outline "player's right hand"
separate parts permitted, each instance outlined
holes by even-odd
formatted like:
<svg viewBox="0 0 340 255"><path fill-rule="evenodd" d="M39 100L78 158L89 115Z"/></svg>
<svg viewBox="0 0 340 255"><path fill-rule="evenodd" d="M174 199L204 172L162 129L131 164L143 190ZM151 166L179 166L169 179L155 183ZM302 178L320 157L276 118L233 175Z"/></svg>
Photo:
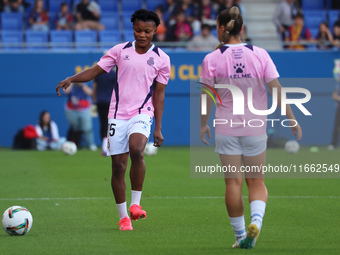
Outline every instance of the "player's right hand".
<svg viewBox="0 0 340 255"><path fill-rule="evenodd" d="M205 125L207 126L201 127L200 132L201 141L206 144L209 145L209 144L206 139L205 136L207 133L207 136L210 140L211 136L210 129L208 125Z"/></svg>
<svg viewBox="0 0 340 255"><path fill-rule="evenodd" d="M71 84L71 82L68 78L64 80L60 82L59 82L57 87L56 90L58 96L61 96L60 91L60 90L62 87L64 92Z"/></svg>
<svg viewBox="0 0 340 255"><path fill-rule="evenodd" d="M160 147L162 144L164 140L163 135L162 137L161 129L158 129L156 127L153 135L154 137L154 146L156 147Z"/></svg>

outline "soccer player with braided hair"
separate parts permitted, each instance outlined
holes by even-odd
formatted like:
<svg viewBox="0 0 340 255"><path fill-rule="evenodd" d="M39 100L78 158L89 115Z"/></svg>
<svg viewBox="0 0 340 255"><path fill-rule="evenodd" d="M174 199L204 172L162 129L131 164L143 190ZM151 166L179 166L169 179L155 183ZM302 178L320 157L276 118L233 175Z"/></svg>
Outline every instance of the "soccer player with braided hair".
<svg viewBox="0 0 340 255"><path fill-rule="evenodd" d="M216 100L216 106L215 119L228 120L229 125L225 124L215 124L215 152L219 153L220 159L223 166L232 167L226 169L238 169L234 172L226 172L224 177L226 186L225 201L231 225L234 231L236 241L232 248L242 248L249 249L254 247L260 233L268 196L267 189L264 183L264 175L261 169L265 164L267 139L266 128L266 115L256 115L250 108L264 111L268 109L266 83L271 94L277 94L277 104L281 107L281 86L277 79L279 75L273 62L269 55L264 49L243 43L240 38L240 33L243 28L243 19L238 7L232 7L221 12L218 16L216 22L218 38L221 43L217 46L216 50L206 56L202 64L201 83L208 89L215 86L220 100ZM251 213L251 223L245 229L244 204L242 195L243 171L246 167L259 170L244 173L247 186ZM200 134L202 142L208 144L206 137L210 138L210 129L207 125L213 100L206 95L207 103L206 114L201 114L201 125ZM290 127L299 142L302 136L302 131L289 105L286 105L286 115L290 122ZM235 91L242 91L244 99L243 113L234 114L234 104L237 99ZM218 88L217 84L227 84L237 87L234 91L224 88ZM252 91L251 95L252 103L248 100L249 87ZM264 125L257 125L261 121Z"/></svg>

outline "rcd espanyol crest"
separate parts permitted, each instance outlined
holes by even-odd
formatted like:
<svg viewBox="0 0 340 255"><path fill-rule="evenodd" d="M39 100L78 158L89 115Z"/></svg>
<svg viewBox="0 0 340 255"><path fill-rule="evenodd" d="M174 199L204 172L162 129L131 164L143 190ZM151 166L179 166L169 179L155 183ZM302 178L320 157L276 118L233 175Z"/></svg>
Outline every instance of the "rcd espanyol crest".
<svg viewBox="0 0 340 255"><path fill-rule="evenodd" d="M151 66L155 65L154 64L154 59L155 58L151 57L147 60L147 64Z"/></svg>

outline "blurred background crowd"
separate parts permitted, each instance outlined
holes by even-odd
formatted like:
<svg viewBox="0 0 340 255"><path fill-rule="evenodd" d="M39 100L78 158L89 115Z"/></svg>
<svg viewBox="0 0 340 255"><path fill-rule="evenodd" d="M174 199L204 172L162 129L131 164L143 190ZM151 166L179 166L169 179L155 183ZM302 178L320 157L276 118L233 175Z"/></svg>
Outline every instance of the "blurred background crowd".
<svg viewBox="0 0 340 255"><path fill-rule="evenodd" d="M262 28L267 27L269 22L272 28L278 29L274 36L280 39L282 48L295 50L314 49L339 49L340 27L339 14L340 0L263 0L259 1L237 0L79 0L0 0L0 6L1 16L0 21L2 50L39 49L57 49L61 50L110 48L114 43L133 40L133 29L129 18L135 9L146 8L155 11L162 21L153 40L161 45L172 48L185 48L189 50L212 50L218 42L215 23L217 15L223 10L237 5L245 18L245 27L242 34L242 41L252 43L252 32L255 37L260 36L248 27L248 22L253 27L262 20ZM265 15L272 11L270 19L264 24Z"/></svg>

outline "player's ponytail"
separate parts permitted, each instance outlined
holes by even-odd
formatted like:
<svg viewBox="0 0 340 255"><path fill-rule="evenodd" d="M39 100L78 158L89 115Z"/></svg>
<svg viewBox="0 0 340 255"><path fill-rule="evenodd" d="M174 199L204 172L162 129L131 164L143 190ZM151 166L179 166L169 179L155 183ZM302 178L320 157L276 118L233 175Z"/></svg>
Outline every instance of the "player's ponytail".
<svg viewBox="0 0 340 255"><path fill-rule="evenodd" d="M220 48L229 41L231 35L238 35L241 31L243 23L243 19L241 14L239 8L235 6L232 7L223 11L219 14L217 18L219 22L219 26L225 26L226 30L225 33L223 33L220 44L216 47L216 50Z"/></svg>

